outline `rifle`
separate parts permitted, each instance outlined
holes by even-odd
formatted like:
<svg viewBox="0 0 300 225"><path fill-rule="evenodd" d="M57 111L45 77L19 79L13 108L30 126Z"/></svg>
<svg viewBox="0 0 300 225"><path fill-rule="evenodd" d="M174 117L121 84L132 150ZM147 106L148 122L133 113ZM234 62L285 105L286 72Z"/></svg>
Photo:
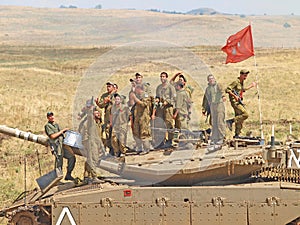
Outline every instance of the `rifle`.
<svg viewBox="0 0 300 225"><path fill-rule="evenodd" d="M239 93L235 90L232 91L234 94L235 95L238 97L238 103L242 105L243 106L245 106L243 102L241 101L244 99L241 98Z"/></svg>

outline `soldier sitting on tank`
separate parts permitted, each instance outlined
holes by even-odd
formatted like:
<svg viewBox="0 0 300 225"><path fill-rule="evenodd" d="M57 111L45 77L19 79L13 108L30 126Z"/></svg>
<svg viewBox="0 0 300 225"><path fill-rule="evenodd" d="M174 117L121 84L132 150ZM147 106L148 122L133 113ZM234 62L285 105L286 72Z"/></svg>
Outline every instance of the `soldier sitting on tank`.
<svg viewBox="0 0 300 225"><path fill-rule="evenodd" d="M44 128L46 133L49 138L50 145L52 149L54 154L56 155L55 166L55 167L60 169L61 170L62 170L63 162L63 158L66 158L68 162L67 169L67 173L65 177L65 180L69 180L74 181L75 179L71 174L75 166L76 159L72 149L70 146L64 145L63 146L64 134L70 128L65 128L61 130L60 130L59 126L54 120L54 116L53 112L49 112L46 114L48 121Z"/></svg>
<svg viewBox="0 0 300 225"><path fill-rule="evenodd" d="M135 88L135 93L133 96L135 103L134 109L130 118L133 132L133 135L136 143L137 151L140 154L146 154L149 152L150 148L151 131L150 128L150 115L152 111L153 99L153 97L149 97L145 94L143 85L137 84Z"/></svg>
<svg viewBox="0 0 300 225"><path fill-rule="evenodd" d="M114 155L120 158L121 154L125 154L126 152L126 143L128 127L128 124L130 113L129 107L127 105L123 104L123 100L125 96L121 96L121 95L116 93L114 96L115 101L114 102L111 109L110 120L110 127L112 127L112 146L114 150Z"/></svg>

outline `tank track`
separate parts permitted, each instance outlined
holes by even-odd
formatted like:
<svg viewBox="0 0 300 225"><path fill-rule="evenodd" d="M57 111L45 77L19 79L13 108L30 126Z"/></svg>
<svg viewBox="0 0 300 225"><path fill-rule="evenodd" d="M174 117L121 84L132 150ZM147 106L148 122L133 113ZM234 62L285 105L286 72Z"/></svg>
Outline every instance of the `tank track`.
<svg viewBox="0 0 300 225"><path fill-rule="evenodd" d="M48 207L28 206L21 206L11 212L7 214L8 221L8 225L17 225L21 224L32 225L46 225L51 223L50 213L49 210L51 210L46 208Z"/></svg>
<svg viewBox="0 0 300 225"><path fill-rule="evenodd" d="M300 170L298 169L293 169L283 168L282 166L278 166L276 167L264 167L259 170L252 173L252 177L258 179L260 178L264 180L266 179L269 180L275 180L300 184Z"/></svg>

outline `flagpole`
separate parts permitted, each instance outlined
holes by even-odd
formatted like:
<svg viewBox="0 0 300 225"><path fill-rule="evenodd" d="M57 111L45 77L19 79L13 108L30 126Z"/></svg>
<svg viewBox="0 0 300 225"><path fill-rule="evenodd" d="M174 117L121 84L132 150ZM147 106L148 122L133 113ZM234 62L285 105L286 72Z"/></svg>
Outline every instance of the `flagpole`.
<svg viewBox="0 0 300 225"><path fill-rule="evenodd" d="M254 60L255 72L256 88L257 88L258 100L259 113L260 121L260 126L261 138L263 141L264 137L263 130L262 113L261 105L260 94L259 87L258 76L258 72L256 58L255 53L254 56ZM250 20L249 23L249 24L252 30L252 25ZM252 42L253 40L253 34L252 36Z"/></svg>
<svg viewBox="0 0 300 225"><path fill-rule="evenodd" d="M254 55L255 72L256 76L255 81L256 79L256 85L258 97L258 103L259 111L260 123L261 139L264 139L263 129L262 116L261 102L260 97L259 85L258 78L258 72L256 60L256 56Z"/></svg>

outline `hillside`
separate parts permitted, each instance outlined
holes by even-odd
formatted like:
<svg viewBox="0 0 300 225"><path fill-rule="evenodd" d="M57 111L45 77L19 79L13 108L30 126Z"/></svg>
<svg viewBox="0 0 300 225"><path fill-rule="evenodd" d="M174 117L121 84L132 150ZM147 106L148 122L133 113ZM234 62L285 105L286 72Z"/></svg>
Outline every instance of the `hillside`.
<svg viewBox="0 0 300 225"><path fill-rule="evenodd" d="M86 9L53 9L22 7L8 7L0 6L1 30L0 40L1 44L50 45L87 46L120 45L130 43L147 41L152 40L171 43L181 46L212 45L222 46L231 34L235 33L252 22L253 28L254 43L256 47L300 47L300 16L247 16L247 17L219 15L188 15L168 14L145 11L131 10L108 10ZM291 27L283 26L288 23Z"/></svg>

